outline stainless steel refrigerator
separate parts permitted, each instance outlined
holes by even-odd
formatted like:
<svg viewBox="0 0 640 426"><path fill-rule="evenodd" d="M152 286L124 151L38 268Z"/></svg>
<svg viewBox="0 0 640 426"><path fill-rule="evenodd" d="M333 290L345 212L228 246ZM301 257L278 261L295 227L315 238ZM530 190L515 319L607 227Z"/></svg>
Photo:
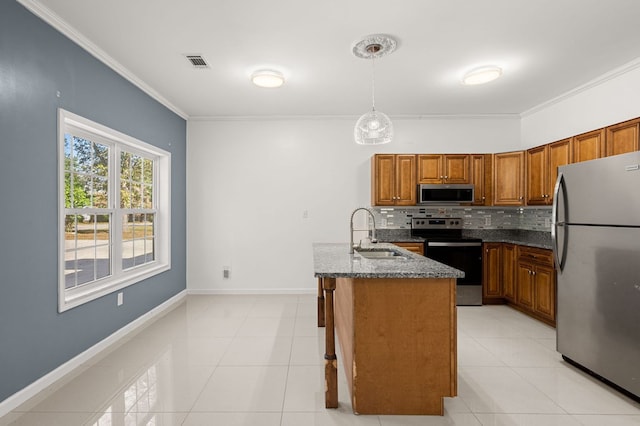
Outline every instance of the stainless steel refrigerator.
<svg viewBox="0 0 640 426"><path fill-rule="evenodd" d="M637 399L640 395L640 152L629 153L560 167L554 195L552 236L557 272L557 349L565 359L594 373Z"/></svg>

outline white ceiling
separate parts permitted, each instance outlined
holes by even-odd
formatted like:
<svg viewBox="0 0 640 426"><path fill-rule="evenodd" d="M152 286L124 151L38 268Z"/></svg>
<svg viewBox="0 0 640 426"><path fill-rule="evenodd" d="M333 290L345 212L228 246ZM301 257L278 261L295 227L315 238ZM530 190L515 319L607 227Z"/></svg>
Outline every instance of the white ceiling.
<svg viewBox="0 0 640 426"><path fill-rule="evenodd" d="M386 33L399 40L396 52L376 62L376 108L392 116L519 114L573 90L613 70L640 66L640 0L629 0L367 0L19 0L134 81L184 117L296 116L358 116L371 108L371 62L353 57L350 47L365 34ZM483 86L462 86L459 79L464 70L491 62L504 68L503 78ZM288 79L281 89L260 89L250 84L249 73L262 66L279 67ZM194 69L183 55L200 54L210 63L210 69Z"/></svg>

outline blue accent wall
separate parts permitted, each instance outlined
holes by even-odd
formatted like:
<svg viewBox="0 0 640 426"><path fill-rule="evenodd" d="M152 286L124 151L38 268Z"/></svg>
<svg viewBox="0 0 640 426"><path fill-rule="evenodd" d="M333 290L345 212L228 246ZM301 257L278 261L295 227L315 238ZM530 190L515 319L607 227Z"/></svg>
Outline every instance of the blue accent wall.
<svg viewBox="0 0 640 426"><path fill-rule="evenodd" d="M0 402L10 396L186 288L186 121L156 101L13 0L1 0L0 5ZM57 285L57 111L60 107L169 151L172 155L172 269L166 272L124 289L124 305L117 307L115 292L63 313L58 313Z"/></svg>

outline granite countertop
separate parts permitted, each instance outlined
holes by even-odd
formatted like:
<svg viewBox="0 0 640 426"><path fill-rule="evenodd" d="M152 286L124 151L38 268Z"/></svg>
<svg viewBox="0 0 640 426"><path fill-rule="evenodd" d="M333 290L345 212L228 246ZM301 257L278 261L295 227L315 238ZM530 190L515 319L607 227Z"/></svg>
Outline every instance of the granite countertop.
<svg viewBox="0 0 640 426"><path fill-rule="evenodd" d="M483 240L483 242L507 243L525 246L538 248L552 250L552 246L549 244L532 242L528 240L522 240L510 238L488 238Z"/></svg>
<svg viewBox="0 0 640 426"><path fill-rule="evenodd" d="M498 229L494 230L467 230L463 231L463 235L470 237L481 238L485 242L493 242L508 243L545 249L552 249L552 244L550 232L546 232L525 230L511 230Z"/></svg>
<svg viewBox="0 0 640 426"><path fill-rule="evenodd" d="M343 278L464 278L464 272L420 255L411 252L389 243L382 243L372 244L370 248L391 249L402 253L403 259L370 259L364 258L357 254L349 254L349 243L313 243L314 267L314 277Z"/></svg>

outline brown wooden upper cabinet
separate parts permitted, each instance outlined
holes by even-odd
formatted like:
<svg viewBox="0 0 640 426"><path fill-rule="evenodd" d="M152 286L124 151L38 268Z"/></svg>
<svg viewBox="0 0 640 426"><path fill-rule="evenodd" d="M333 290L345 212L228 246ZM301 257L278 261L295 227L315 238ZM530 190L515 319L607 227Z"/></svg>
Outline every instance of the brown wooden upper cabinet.
<svg viewBox="0 0 640 426"><path fill-rule="evenodd" d="M639 118L620 123L606 128L606 137L605 141L606 151L606 156L616 155L635 151L639 150L640 118Z"/></svg>
<svg viewBox="0 0 640 426"><path fill-rule="evenodd" d="M553 191L557 177L559 166L571 163L571 139L566 139L560 141L530 149L527 152L526 161L527 167L527 205L548 205L552 204L553 198Z"/></svg>
<svg viewBox="0 0 640 426"><path fill-rule="evenodd" d="M470 158L470 183L474 185L474 202L471 204L481 206L491 204L491 198L492 154L473 154L469 156Z"/></svg>
<svg viewBox="0 0 640 426"><path fill-rule="evenodd" d="M573 151L573 162L575 163L604 157L605 147L605 128L593 131L572 137Z"/></svg>
<svg viewBox="0 0 640 426"><path fill-rule="evenodd" d="M410 154L375 154L372 159L372 205L376 206L411 205L415 205L417 200L416 165L416 155Z"/></svg>
<svg viewBox="0 0 640 426"><path fill-rule="evenodd" d="M518 206L522 206L525 202L524 192L525 188L524 182L525 176L525 151L518 151L514 152L501 153L493 155L493 169L494 167L492 192L493 193L493 205Z"/></svg>
<svg viewBox="0 0 640 426"><path fill-rule="evenodd" d="M443 183L456 184L466 184L470 183L470 178L469 174L470 170L469 164L470 156L466 154L419 154L417 156L418 168L417 183L422 184L439 184Z"/></svg>

